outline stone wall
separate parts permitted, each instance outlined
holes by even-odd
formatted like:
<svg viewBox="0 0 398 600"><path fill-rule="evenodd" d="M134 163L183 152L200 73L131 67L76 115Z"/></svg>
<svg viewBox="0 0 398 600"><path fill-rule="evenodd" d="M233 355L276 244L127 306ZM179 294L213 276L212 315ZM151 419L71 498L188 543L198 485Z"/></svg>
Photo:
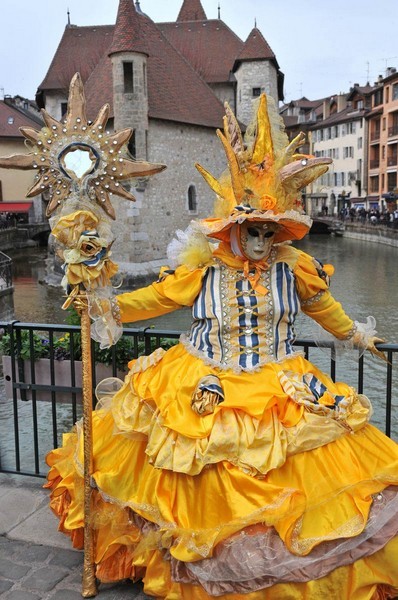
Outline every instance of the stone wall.
<svg viewBox="0 0 398 600"><path fill-rule="evenodd" d="M227 102L233 111L235 112L236 109L235 104L235 86L231 83L232 84L220 83L210 83L209 85L215 94L219 99L222 103Z"/></svg>
<svg viewBox="0 0 398 600"><path fill-rule="evenodd" d="M374 226L370 225L368 226L352 225L346 224L344 235L346 237L374 243L378 243L395 247L398 247L398 231L384 226Z"/></svg>
<svg viewBox="0 0 398 600"><path fill-rule="evenodd" d="M113 247L113 255L124 275L141 276L157 273L161 265L165 264L166 248L177 229L185 229L193 218L204 218L212 213L215 196L193 164L197 161L207 170L217 177L226 169L226 160L222 147L213 129L150 119L148 139L148 161L167 164L167 170L151 178L134 192L137 198L135 204L115 197L113 202L117 210L117 221L114 225L116 240ZM188 189L190 185L195 186L197 199L197 211L189 212L188 207Z"/></svg>
<svg viewBox="0 0 398 600"><path fill-rule="evenodd" d="M252 120L252 110L253 100L257 100L253 96L253 88L259 88L264 92L275 100L276 106L278 106L277 71L272 62L267 60L260 60L256 61L243 61L235 73L237 84L237 118L247 125Z"/></svg>

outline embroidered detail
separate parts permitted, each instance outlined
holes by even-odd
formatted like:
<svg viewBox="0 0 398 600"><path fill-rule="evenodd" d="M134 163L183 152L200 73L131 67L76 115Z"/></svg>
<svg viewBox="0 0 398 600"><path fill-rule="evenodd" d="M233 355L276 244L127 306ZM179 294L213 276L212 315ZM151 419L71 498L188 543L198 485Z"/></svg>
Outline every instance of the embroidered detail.
<svg viewBox="0 0 398 600"><path fill-rule="evenodd" d="M305 357L305 351L294 351L289 354L276 359L274 355L261 355L260 359L258 364L252 367L245 367L235 364L231 365L212 359L202 351L193 346L191 341L185 333L180 336L180 343L182 343L189 354L201 359L204 364L223 370L231 370L236 373L245 372L255 372L260 370L265 365L271 362L277 364L281 363L291 358L295 358L299 356Z"/></svg>
<svg viewBox="0 0 398 600"><path fill-rule="evenodd" d="M326 292L326 290L320 290L316 295L306 300L301 300L300 302L302 307L306 306L310 306L314 304L319 301Z"/></svg>
<svg viewBox="0 0 398 600"><path fill-rule="evenodd" d="M358 327L356 322L354 322L353 325L348 333L343 339L345 340L349 340L354 337L358 330Z"/></svg>

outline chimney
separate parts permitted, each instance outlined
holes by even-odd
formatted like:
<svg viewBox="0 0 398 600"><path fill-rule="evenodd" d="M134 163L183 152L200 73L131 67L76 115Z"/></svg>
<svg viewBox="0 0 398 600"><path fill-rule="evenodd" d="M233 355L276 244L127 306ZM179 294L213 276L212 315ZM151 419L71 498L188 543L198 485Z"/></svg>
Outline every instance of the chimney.
<svg viewBox="0 0 398 600"><path fill-rule="evenodd" d="M337 112L341 112L343 110L347 107L347 102L346 95L344 94L339 94L337 97ZM358 84L353 84L356 85Z"/></svg>
<svg viewBox="0 0 398 600"><path fill-rule="evenodd" d="M330 99L327 99L323 101L323 120L327 119L330 115Z"/></svg>
<svg viewBox="0 0 398 600"><path fill-rule="evenodd" d="M396 73L396 68L392 67L388 67L386 70L385 77L387 77Z"/></svg>

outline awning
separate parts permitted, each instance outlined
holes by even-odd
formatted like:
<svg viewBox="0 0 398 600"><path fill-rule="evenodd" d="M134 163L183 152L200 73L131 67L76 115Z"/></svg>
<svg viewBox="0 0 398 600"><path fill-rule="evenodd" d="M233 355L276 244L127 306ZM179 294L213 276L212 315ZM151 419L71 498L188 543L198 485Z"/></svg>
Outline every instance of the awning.
<svg viewBox="0 0 398 600"><path fill-rule="evenodd" d="M25 213L29 212L29 211L32 206L33 202L0 202L0 213L2 212L17 213Z"/></svg>

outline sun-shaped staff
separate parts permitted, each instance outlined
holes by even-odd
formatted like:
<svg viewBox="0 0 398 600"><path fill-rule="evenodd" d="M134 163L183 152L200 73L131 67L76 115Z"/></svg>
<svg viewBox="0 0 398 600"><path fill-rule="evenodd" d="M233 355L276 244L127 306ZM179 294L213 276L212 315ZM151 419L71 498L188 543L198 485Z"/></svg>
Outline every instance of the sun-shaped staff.
<svg viewBox="0 0 398 600"><path fill-rule="evenodd" d="M29 127L21 127L20 131L31 143L31 153L0 158L0 167L26 170L36 169L35 183L27 193L27 197L33 197L48 190L50 198L46 213L48 217L72 194L87 195L98 202L112 219L115 219L115 212L108 195L113 194L134 201L135 197L121 185L120 181L133 178L150 176L165 169L165 165L132 160L126 156L125 146L132 134L132 129L125 129L113 134L105 130L109 114L109 105L103 105L94 121L88 121L86 115L86 103L83 84L78 72L73 78L70 85L67 114L64 122L57 121L42 109L42 114L45 126L39 131Z"/></svg>

